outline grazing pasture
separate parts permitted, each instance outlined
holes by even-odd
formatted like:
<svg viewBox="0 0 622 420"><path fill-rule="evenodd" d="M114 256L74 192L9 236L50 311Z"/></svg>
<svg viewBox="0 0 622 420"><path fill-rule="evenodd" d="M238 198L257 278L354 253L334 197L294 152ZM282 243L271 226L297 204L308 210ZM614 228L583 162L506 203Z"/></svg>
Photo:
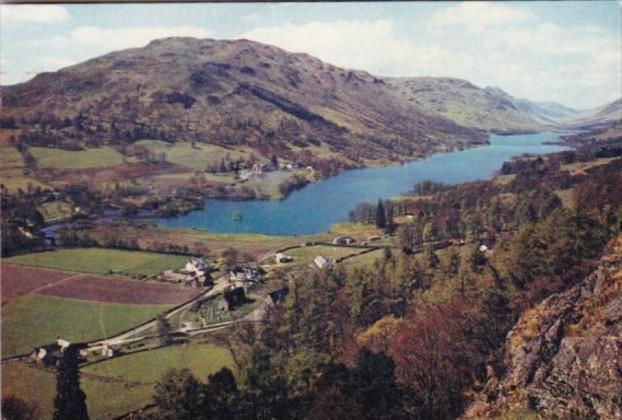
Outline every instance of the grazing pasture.
<svg viewBox="0 0 622 420"><path fill-rule="evenodd" d="M45 296L34 294L13 299L2 307L2 358L31 352L34 347L54 341L58 335L72 342L88 341L114 335L144 322L169 309L172 305L135 305L94 302Z"/></svg>
<svg viewBox="0 0 622 420"><path fill-rule="evenodd" d="M217 371L226 366L234 371L234 362L231 353L227 348L213 344L193 343L194 344L176 345L154 350L137 353L112 359L82 368L85 373L128 381L135 381L143 383L155 383L168 370L174 368L189 368L197 378L205 381L208 375Z"/></svg>
<svg viewBox="0 0 622 420"><path fill-rule="evenodd" d="M89 413L91 419L110 419L140 408L150 403L153 392L152 385L131 384L115 381L107 381L103 378L97 378L81 375L81 387L87 397L86 401ZM2 366L2 396L14 395L32 404L38 408L38 414L37 419L46 420L52 419L54 408L53 404L56 393L56 379L53 371L30 366L24 363L10 363Z"/></svg>
<svg viewBox="0 0 622 420"><path fill-rule="evenodd" d="M74 248L21 255L5 259L5 262L16 264L95 274L101 275L112 274L126 276L149 276L170 269L178 269L184 266L189 257L183 256L146 252L98 248Z"/></svg>
<svg viewBox="0 0 622 420"><path fill-rule="evenodd" d="M244 151L234 150L214 145L202 143L196 143L194 147L190 142L169 143L158 140L140 140L133 144L145 147L152 153L157 155L164 153L168 162L174 163L188 168L194 170L205 170L208 165L218 164L223 159L228 156L231 160L248 158L249 154Z"/></svg>
<svg viewBox="0 0 622 420"><path fill-rule="evenodd" d="M133 304L146 304L159 305L168 304L172 305L182 303L191 299L199 294L201 290L188 287L179 287L174 285L151 282L145 282L87 275L80 275L42 289L39 293L43 295L50 296L108 303Z"/></svg>
<svg viewBox="0 0 622 420"><path fill-rule="evenodd" d="M71 151L53 148L37 147L30 147L29 150L37 162L39 168L70 170L109 167L122 164L124 159L122 154L110 147L104 145L104 147L88 149L79 151Z"/></svg>

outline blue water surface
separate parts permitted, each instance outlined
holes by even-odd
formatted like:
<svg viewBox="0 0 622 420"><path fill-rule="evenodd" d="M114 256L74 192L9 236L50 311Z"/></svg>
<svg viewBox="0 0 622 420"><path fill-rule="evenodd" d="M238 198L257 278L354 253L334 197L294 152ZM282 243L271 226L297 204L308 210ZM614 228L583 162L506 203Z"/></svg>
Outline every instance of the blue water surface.
<svg viewBox="0 0 622 420"><path fill-rule="evenodd" d="M158 219L159 225L167 227L185 227L206 229L214 232L233 233L246 232L279 235L315 234L326 230L334 223L347 220L348 212L361 202L376 202L379 198L387 199L411 189L418 181L429 180L452 184L488 178L501 167L502 163L512 157L526 153L543 154L565 150L561 146L543 144L558 138L557 133L540 133L524 135L491 136L490 145L456 152L437 154L424 159L397 166L349 170L330 178L311 184L281 200L234 201L217 199L206 200L205 208L178 217ZM234 220L234 213L241 213L242 220Z"/></svg>

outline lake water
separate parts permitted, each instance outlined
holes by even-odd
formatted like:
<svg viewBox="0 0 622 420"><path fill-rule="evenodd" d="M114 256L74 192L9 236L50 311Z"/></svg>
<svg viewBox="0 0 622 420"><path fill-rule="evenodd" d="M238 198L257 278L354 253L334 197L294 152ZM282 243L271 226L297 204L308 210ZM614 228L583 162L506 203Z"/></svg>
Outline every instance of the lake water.
<svg viewBox="0 0 622 420"><path fill-rule="evenodd" d="M566 150L561 146L543 144L559 137L558 133L541 133L527 135L491 136L490 145L461 151L434 155L425 159L398 166L349 170L330 178L311 184L281 200L232 201L216 199L207 200L205 208L178 217L157 219L160 226L201 228L216 232L248 232L277 235L315 234L326 230L334 223L347 220L348 212L361 202L377 202L378 198L387 199L409 190L418 182L428 180L452 184L488 178L501 167L502 163L512 157L526 153L542 154ZM241 214L242 220L235 220L234 214Z"/></svg>

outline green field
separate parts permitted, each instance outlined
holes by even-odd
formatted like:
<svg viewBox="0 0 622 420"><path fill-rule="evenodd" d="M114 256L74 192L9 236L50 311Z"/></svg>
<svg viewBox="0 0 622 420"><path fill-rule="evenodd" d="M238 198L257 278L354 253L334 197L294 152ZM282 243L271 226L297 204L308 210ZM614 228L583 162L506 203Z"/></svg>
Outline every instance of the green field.
<svg viewBox="0 0 622 420"><path fill-rule="evenodd" d="M206 381L208 375L217 371L224 366L233 369L234 363L231 353L227 348L211 344L186 344L182 345L170 346L165 348L133 354L117 358L105 362L84 367L84 372L108 377L144 383L155 383L168 370L172 368L189 368L195 376L202 381Z"/></svg>
<svg viewBox="0 0 622 420"><path fill-rule="evenodd" d="M8 169L23 168L24 164L22 156L16 148L11 146L5 147L0 147L0 169Z"/></svg>
<svg viewBox="0 0 622 420"><path fill-rule="evenodd" d="M229 159L235 159L240 158L244 159L248 157L248 152L227 149L222 147L198 142L194 148L190 142L181 142L173 144L157 140L140 140L134 144L138 146L144 146L151 152L156 154L165 153L167 162L175 163L189 168L195 170L205 170L208 165L218 163L229 154Z"/></svg>
<svg viewBox="0 0 622 420"><path fill-rule="evenodd" d="M169 269L178 269L184 266L189 257L138 251L133 251L99 248L75 248L20 255L4 259L9 263L71 271L89 273L101 275L112 274L117 274L129 276L146 276L159 273Z"/></svg>
<svg viewBox="0 0 622 420"><path fill-rule="evenodd" d="M69 218L72 214L72 208L71 204L63 201L53 201L44 203L37 207L37 209L43 217L46 223L49 223Z"/></svg>
<svg viewBox="0 0 622 420"><path fill-rule="evenodd" d="M91 340L113 335L150 319L169 308L169 305L131 305L89 302L77 300L35 295L31 295L16 299L3 306L2 311L2 358L30 352L34 347L54 341L58 335L72 342Z"/></svg>
<svg viewBox="0 0 622 420"><path fill-rule="evenodd" d="M119 165L123 163L123 155L118 152L113 148L105 146L105 147L96 148L79 151L70 151L59 149L39 147L30 147L29 150L36 160L38 168L67 169L83 169L109 167Z"/></svg>
<svg viewBox="0 0 622 420"><path fill-rule="evenodd" d="M22 156L15 147L9 146L5 147L0 147L0 183L2 184L12 192L16 191L20 188L25 191L30 187L28 186L46 188L46 186L33 178L24 174L24 164Z"/></svg>
<svg viewBox="0 0 622 420"><path fill-rule="evenodd" d="M23 363L13 363L3 365L2 374L2 395L14 395L36 406L39 412L37 419L51 419L53 414L53 402L55 395L56 380L53 372L29 366ZM108 383L97 380L81 377L81 387L87 396L87 405L90 417L94 420L115 417L149 404L152 400L152 386L132 386L116 383Z"/></svg>
<svg viewBox="0 0 622 420"><path fill-rule="evenodd" d="M308 265L313 263L314 258L318 255L322 255L326 258L333 261L339 258L347 256L361 252L362 250L358 248L340 247L319 245L315 246L303 247L286 251L285 254L293 257L294 261L292 263L288 263L285 265Z"/></svg>
<svg viewBox="0 0 622 420"><path fill-rule="evenodd" d="M288 171L274 171L263 174L259 177L250 179L242 185L255 189L261 194L269 196L271 198L282 198L283 196L279 190L279 185L289 178L293 176L293 173Z"/></svg>
<svg viewBox="0 0 622 420"><path fill-rule="evenodd" d="M373 265L375 261L383 255L385 251L384 249L380 249L368 252L359 256L355 256L344 261L343 260L343 265L347 267L369 267Z"/></svg>

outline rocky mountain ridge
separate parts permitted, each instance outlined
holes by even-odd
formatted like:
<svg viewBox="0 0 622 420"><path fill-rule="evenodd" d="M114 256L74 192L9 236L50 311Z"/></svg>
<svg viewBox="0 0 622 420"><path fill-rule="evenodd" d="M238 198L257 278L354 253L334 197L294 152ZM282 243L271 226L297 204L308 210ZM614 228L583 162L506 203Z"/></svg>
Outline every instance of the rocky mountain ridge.
<svg viewBox="0 0 622 420"><path fill-rule="evenodd" d="M523 313L506 339L506 373L499 378L491 374L485 391L466 413L465 418L477 418L527 409L531 409L551 418L591 418L622 419L622 235L610 242L609 251L603 256L597 268L582 281L567 291L550 296L537 306Z"/></svg>

